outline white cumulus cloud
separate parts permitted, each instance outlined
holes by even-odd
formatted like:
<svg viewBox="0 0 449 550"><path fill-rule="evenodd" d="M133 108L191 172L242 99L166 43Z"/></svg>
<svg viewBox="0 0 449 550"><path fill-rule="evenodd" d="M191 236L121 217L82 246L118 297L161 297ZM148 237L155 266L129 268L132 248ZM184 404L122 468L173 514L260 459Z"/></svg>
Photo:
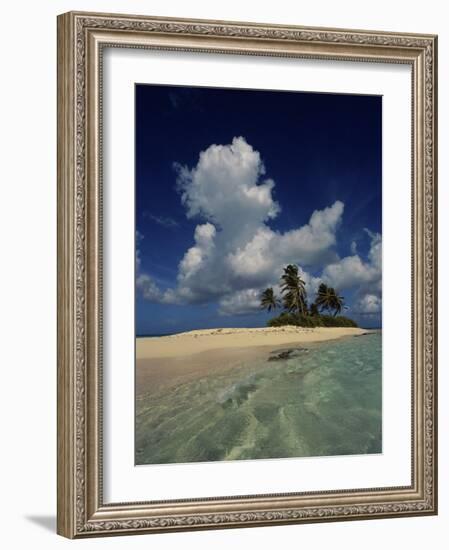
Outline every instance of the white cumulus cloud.
<svg viewBox="0 0 449 550"><path fill-rule="evenodd" d="M336 262L330 264L325 267L322 274L322 278L324 282L341 290L350 289L355 289L355 302L351 310L355 313L362 315L371 315L380 314L382 309L382 239L380 234L364 229L370 240L370 246L366 261L362 259L359 254L354 254L343 258Z"/></svg>
<svg viewBox="0 0 449 550"><path fill-rule="evenodd" d="M191 168L176 163L177 187L188 218L199 220L194 232L192 245L179 261L176 285L170 289L161 290L150 276L144 273L138 273L137 285L143 296L152 301L167 303L218 303L220 314L247 313L259 309L260 291L267 286L276 285L286 264L297 263L310 297L314 294L321 280L331 281L338 289L361 283L374 283L380 271L375 242L378 237L373 237L368 262L364 262L357 254L340 260L335 251L336 235L342 220L344 209L344 203L338 200L321 210L315 210L303 225L285 232L276 231L269 225L282 211L275 197L275 181L265 177L266 170L260 154L242 137L235 137L229 145L211 145L200 153L197 164ZM327 264L322 277L312 277L309 272L317 269Z"/></svg>
<svg viewBox="0 0 449 550"><path fill-rule="evenodd" d="M230 295L224 296L219 303L219 313L222 315L239 315L253 313L260 311L260 299L261 293L260 289L251 288L238 291Z"/></svg>
<svg viewBox="0 0 449 550"><path fill-rule="evenodd" d="M244 230L250 233L264 221L276 217L280 210L279 204L272 197L274 182L269 179L261 180L265 173L265 168L260 156L242 137L235 137L230 145L212 145L200 154L198 164L193 169L175 164L178 174L178 188L181 194L181 199L186 208L186 214L190 218L199 216L215 224L228 233L228 237L234 236L240 240Z"/></svg>
<svg viewBox="0 0 449 550"><path fill-rule="evenodd" d="M144 273L139 273L136 278L136 285L137 289L141 292L144 298L154 302L158 302L162 300L162 293L155 282L148 274Z"/></svg>
<svg viewBox="0 0 449 550"><path fill-rule="evenodd" d="M372 294L365 294L359 299L358 299L353 308L354 312L364 315L369 314L377 314L381 312L382 304L381 299L379 296Z"/></svg>
<svg viewBox="0 0 449 550"><path fill-rule="evenodd" d="M228 260L235 273L244 277L264 280L273 275L273 271L286 263L297 263L301 266L308 266L320 264L325 260L336 256L331 247L336 244L336 231L342 217L344 206L342 202L336 201L332 206L320 211L314 211L308 223L299 228L282 233L276 232L265 225L258 228L252 239L229 254Z"/></svg>
<svg viewBox="0 0 449 550"><path fill-rule="evenodd" d="M380 234L371 232L366 230L370 238L371 242L367 260L362 259L358 254L347 256L335 262L329 264L324 268L322 276L324 282L340 289L344 289L356 287L364 287L381 290L382 264L382 240Z"/></svg>

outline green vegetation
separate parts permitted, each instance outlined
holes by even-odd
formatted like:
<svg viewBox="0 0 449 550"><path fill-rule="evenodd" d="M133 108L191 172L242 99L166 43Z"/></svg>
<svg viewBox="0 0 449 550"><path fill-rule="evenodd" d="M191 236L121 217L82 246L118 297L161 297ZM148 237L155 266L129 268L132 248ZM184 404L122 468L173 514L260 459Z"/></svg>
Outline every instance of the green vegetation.
<svg viewBox="0 0 449 550"><path fill-rule="evenodd" d="M308 307L307 300L306 283L300 276L296 265L290 264L284 268L280 284L282 300L276 295L272 287L268 288L261 293L261 307L269 312L282 306L284 310L280 315L269 320L267 325L273 327L288 325L307 327L358 327L357 323L350 318L340 315L341 311L348 308L344 305L344 298L333 288L321 282L314 301Z"/></svg>
<svg viewBox="0 0 449 550"><path fill-rule="evenodd" d="M304 316L307 310L305 283L298 274L298 267L291 264L284 268L284 273L281 278L282 282L281 287L281 291L283 295L283 304L285 309L290 312L299 312Z"/></svg>
<svg viewBox="0 0 449 550"><path fill-rule="evenodd" d="M312 327L358 327L357 323L353 320L347 317L343 316L319 315L317 316L296 314L294 313L283 312L278 316L271 319L266 324L271 327L276 327L289 325L314 328Z"/></svg>
<svg viewBox="0 0 449 550"><path fill-rule="evenodd" d="M334 288L328 286L322 283L321 283L319 287L315 302L317 307L330 312L334 310L334 316L341 312L343 306L344 298L337 293Z"/></svg>
<svg viewBox="0 0 449 550"><path fill-rule="evenodd" d="M269 312L273 309L276 309L281 306L281 301L275 295L272 287L265 290L261 295L261 307L265 309Z"/></svg>

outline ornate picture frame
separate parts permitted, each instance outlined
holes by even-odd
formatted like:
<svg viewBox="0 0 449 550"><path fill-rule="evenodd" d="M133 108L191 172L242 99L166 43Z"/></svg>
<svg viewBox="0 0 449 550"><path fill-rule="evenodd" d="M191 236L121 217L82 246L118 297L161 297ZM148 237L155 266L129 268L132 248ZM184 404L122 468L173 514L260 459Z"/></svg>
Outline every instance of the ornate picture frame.
<svg viewBox="0 0 449 550"><path fill-rule="evenodd" d="M57 529L59 534L71 538L112 535L360 519L429 515L437 513L437 157L437 36L429 35L314 28L246 23L71 12L58 16L58 512ZM411 69L412 177L412 235L411 388L411 485L404 486L254 495L153 501L150 493L146 502L105 503L103 496L103 315L102 210L103 206L102 109L102 54L107 47L211 53L359 62L372 62L409 65Z"/></svg>

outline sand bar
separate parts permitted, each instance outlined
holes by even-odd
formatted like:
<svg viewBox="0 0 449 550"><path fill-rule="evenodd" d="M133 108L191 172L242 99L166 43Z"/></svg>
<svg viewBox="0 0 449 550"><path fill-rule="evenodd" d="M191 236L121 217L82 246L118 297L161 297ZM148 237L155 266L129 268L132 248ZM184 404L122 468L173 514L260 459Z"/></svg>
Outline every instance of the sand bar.
<svg viewBox="0 0 449 550"><path fill-rule="evenodd" d="M219 349L240 348L250 348L262 346L276 346L301 344L326 341L348 336L360 335L368 332L365 328L329 327L305 328L292 326L282 327L208 329L198 330L166 336L137 339L136 350L137 359L162 358L172 358Z"/></svg>
<svg viewBox="0 0 449 550"><path fill-rule="evenodd" d="M136 374L136 391L138 396L159 391L162 386L171 387L218 371L222 373L228 369L232 369L243 363L266 357L275 350L285 347L293 347L308 343L320 342L369 333L366 329L352 328L306 328L286 326L273 328L242 328L199 330L168 336L136 339L136 348L137 369Z"/></svg>

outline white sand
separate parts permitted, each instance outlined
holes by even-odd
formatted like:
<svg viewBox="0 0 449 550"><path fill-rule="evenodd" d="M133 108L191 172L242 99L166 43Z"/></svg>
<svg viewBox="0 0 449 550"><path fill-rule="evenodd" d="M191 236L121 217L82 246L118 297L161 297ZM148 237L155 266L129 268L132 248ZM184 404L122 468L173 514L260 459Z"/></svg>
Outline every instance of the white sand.
<svg viewBox="0 0 449 550"><path fill-rule="evenodd" d="M231 328L196 330L169 336L142 338L137 338L136 349L137 359L172 358L180 358L193 354L214 350L223 350L235 348L252 348L262 346L269 346L294 345L304 343L319 342L367 333L367 329L339 327L328 327L306 328L291 326L281 327L251 328Z"/></svg>

